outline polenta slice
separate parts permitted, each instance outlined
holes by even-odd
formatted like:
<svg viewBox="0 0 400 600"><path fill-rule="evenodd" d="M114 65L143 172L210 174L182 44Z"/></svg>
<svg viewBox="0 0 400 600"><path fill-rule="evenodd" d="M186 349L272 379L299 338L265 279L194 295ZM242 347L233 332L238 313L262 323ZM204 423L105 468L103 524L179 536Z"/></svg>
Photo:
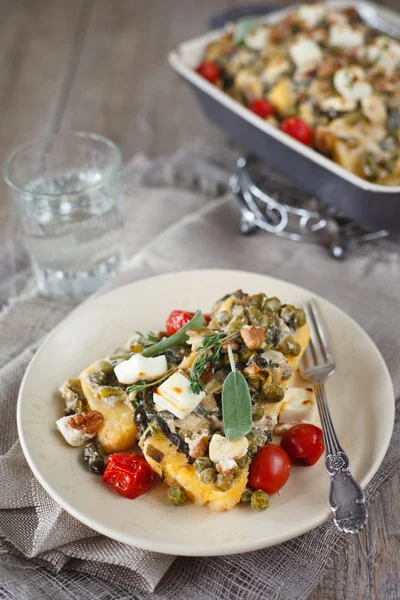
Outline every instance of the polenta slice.
<svg viewBox="0 0 400 600"><path fill-rule="evenodd" d="M197 504L202 506L207 505L211 510L220 512L232 509L240 500L247 483L248 473L248 467L243 468L228 490L224 491L212 484L202 482L192 464L189 464L187 457L174 446L162 432L152 432L150 427L141 438L139 444L147 461L155 472L161 476L163 475L167 484L181 486L185 490L187 497Z"/></svg>
<svg viewBox="0 0 400 600"><path fill-rule="evenodd" d="M127 402L121 402L113 404L100 396L99 388L90 379L89 375L97 370L94 364L81 373L80 378L82 389L91 410L97 410L103 414L104 418L104 422L98 433L98 440L104 450L108 454L130 449L136 442L137 428L133 419L133 410Z"/></svg>

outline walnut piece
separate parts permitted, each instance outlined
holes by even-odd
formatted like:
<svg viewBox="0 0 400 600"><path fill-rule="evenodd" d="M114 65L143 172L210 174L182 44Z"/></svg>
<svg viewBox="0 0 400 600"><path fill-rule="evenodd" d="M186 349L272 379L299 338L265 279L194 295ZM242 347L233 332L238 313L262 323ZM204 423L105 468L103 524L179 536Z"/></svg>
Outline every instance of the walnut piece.
<svg viewBox="0 0 400 600"><path fill-rule="evenodd" d="M88 413L81 413L70 417L68 421L69 425L74 429L79 430L83 430L87 434L92 435L96 433L104 422L104 417L102 413L96 410L94 410Z"/></svg>
<svg viewBox="0 0 400 600"><path fill-rule="evenodd" d="M188 443L189 449L189 453L190 457L195 459L206 455L206 453L208 446L208 435L195 433L192 438L187 438L184 440Z"/></svg>
<svg viewBox="0 0 400 600"><path fill-rule="evenodd" d="M215 466L217 472L221 473L221 474L226 476L231 475L237 471L238 467L238 466L235 460L227 458L222 458Z"/></svg>
<svg viewBox="0 0 400 600"><path fill-rule="evenodd" d="M265 328L262 326L251 326L247 325L241 328L240 333L243 340L246 345L250 350L254 350L260 347L263 342L265 338Z"/></svg>

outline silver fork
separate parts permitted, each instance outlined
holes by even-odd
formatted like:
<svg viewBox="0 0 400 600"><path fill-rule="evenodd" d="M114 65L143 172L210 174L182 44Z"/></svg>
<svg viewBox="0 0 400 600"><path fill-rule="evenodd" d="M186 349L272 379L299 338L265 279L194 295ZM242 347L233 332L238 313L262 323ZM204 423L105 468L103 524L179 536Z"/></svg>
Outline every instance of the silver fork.
<svg viewBox="0 0 400 600"><path fill-rule="evenodd" d="M311 300L304 308L311 331L310 343L305 351L300 367L300 371L304 378L309 379L313 384L322 426L326 451L325 464L331 480L329 499L329 504L334 514L334 521L339 530L349 533L356 533L364 526L367 520L367 511L364 493L359 484L355 481L350 472L348 456L339 443L331 418L324 387L326 379L334 372L335 366L334 354L328 341L325 329L315 301Z"/></svg>

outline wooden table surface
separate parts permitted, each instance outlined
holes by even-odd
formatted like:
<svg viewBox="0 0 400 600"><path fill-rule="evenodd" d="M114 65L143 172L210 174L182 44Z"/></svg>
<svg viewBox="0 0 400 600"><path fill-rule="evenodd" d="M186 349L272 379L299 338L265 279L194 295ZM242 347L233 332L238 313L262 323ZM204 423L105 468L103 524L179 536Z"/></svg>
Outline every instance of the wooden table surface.
<svg viewBox="0 0 400 600"><path fill-rule="evenodd" d="M231 8L254 3L254 0L0 0L0 163L16 145L36 136L65 129L86 130L103 134L114 140L122 149L125 160L138 151L154 156L171 153L198 135L215 140L224 135L208 123L197 108L189 90L170 69L166 61L167 52L177 43L207 30L210 17ZM321 582L309 600L400 600L400 534L399 479L397 474L375 500L370 510L370 521L359 537L351 538L345 550L332 556L332 560ZM8 213L5 187L0 185L0 216ZM381 4L400 9L400 0L387 0ZM288 0L281 0L278 4L289 5Z"/></svg>

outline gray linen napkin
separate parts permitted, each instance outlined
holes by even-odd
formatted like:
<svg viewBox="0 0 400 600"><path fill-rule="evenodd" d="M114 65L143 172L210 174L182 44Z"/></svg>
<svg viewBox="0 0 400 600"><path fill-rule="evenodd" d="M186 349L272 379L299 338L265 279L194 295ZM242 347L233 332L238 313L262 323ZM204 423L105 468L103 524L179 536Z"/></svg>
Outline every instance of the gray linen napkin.
<svg viewBox="0 0 400 600"><path fill-rule="evenodd" d="M338 550L345 540L330 523L281 546L240 556L205 558L174 558L129 547L99 535L78 522L58 507L34 479L23 457L16 434L15 403L22 375L40 340L72 307L38 297L30 279L25 256L15 239L9 239L0 257L0 273L5 275L0 288L0 301L7 293L15 296L0 313L0 480L4 482L0 494L0 592L14 599L73 598L121 600L125 598L146 599L239 599L266 598L296 600L305 599L321 578L332 549ZM326 297L348 312L366 329L382 352L394 380L396 399L400 393L400 322L387 316L396 315L400 288L398 247L360 247L347 263L334 262L324 251L310 244L298 244L260 233L250 237L240 236L238 224L238 212L229 194L223 194L230 171L234 165L235 153L225 147L212 148L196 143L192 148L167 159L153 161L138 156L126 167L126 246L130 258L128 266L108 288L163 272L208 267L225 267L255 271L290 280ZM368 487L367 496L372 497L400 464L400 426L397 418L393 439L383 465Z"/></svg>

